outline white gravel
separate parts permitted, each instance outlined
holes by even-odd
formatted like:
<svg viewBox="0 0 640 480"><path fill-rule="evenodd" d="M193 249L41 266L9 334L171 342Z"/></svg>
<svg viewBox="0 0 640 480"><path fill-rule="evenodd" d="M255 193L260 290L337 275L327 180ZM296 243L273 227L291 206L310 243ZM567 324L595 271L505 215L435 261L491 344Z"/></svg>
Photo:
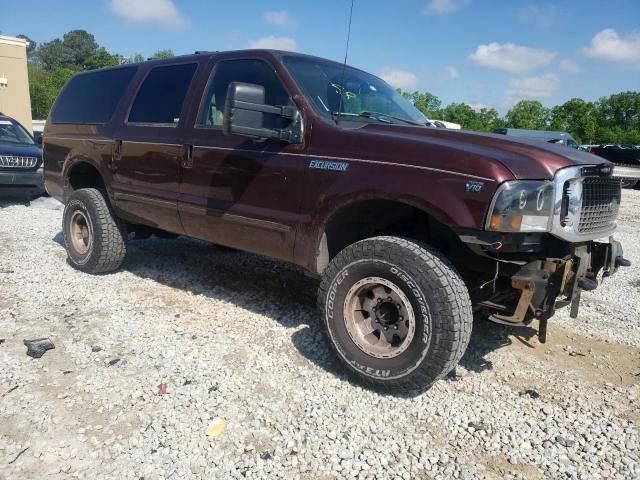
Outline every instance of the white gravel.
<svg viewBox="0 0 640 480"><path fill-rule="evenodd" d="M582 292L580 317L575 320L570 319L568 310L564 310L559 313L556 321L604 339L614 339L619 342L640 347L640 190L623 190L622 206L615 238L623 244L625 257L631 260L632 267L619 270L615 276L604 280L599 288L592 292Z"/></svg>
<svg viewBox="0 0 640 480"><path fill-rule="evenodd" d="M640 268L640 191L625 191L618 236L635 266L608 279L599 290L585 295L580 317L572 321L564 311L551 321L549 343L539 344L532 329L513 329L491 324L476 324L470 347L456 378L440 381L427 393L416 396L380 395L350 383L329 352L318 329L315 307L315 282L288 265L182 238L175 240L152 239L131 242L126 264L118 273L91 277L68 266L60 234L61 211L51 199L40 199L31 206L0 200L0 367L0 479L61 478L116 479L211 478L394 478L411 479L540 478L613 479L640 478ZM39 359L28 358L22 340L49 337L57 346ZM206 436L207 427L218 417L226 421L226 429L220 436Z"/></svg>

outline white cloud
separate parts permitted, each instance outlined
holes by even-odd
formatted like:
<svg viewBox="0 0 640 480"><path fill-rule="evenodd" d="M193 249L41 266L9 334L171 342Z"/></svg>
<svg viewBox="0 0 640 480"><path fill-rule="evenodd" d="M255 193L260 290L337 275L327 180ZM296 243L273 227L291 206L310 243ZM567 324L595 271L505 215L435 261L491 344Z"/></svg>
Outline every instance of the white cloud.
<svg viewBox="0 0 640 480"><path fill-rule="evenodd" d="M459 75L458 69L457 68L453 66L448 66L450 67L445 67L443 70L443 75L446 79L451 80L456 79Z"/></svg>
<svg viewBox="0 0 640 480"><path fill-rule="evenodd" d="M484 67L493 68L506 71L517 74L525 73L547 64L557 55L545 49L536 49L524 46L520 46L510 43L501 44L494 42L492 43L478 46L475 52L468 56L468 61L472 64Z"/></svg>
<svg viewBox="0 0 640 480"><path fill-rule="evenodd" d="M270 11L264 12L263 16L265 21L270 24L278 26L291 26L295 25L295 20L288 12L283 10L284 11Z"/></svg>
<svg viewBox="0 0 640 480"><path fill-rule="evenodd" d="M551 27L557 20L560 12L557 7L553 5L539 6L531 4L528 4L520 10L518 16L522 22L534 25L544 29Z"/></svg>
<svg viewBox="0 0 640 480"><path fill-rule="evenodd" d="M522 100L538 100L550 97L560 86L560 81L554 73L549 73L542 76L536 77L513 78L508 81L507 88L505 94L497 103L498 111L504 113L510 109L517 103Z"/></svg>
<svg viewBox="0 0 640 480"><path fill-rule="evenodd" d="M416 88L418 83L418 77L411 72L399 69L395 69L391 67L383 67L379 73L378 76L395 88L400 88L403 90L411 90Z"/></svg>
<svg viewBox="0 0 640 480"><path fill-rule="evenodd" d="M575 62L572 60L568 59L564 59L559 63L559 67L563 72L568 73L580 73L582 70L580 66Z"/></svg>
<svg viewBox="0 0 640 480"><path fill-rule="evenodd" d="M580 49L580 53L585 56L598 59L616 62L625 62L640 66L640 32L634 31L622 38L615 29L607 28L596 34L592 39L589 45Z"/></svg>
<svg viewBox="0 0 640 480"><path fill-rule="evenodd" d="M423 7L422 12L427 15L432 14L440 15L445 14L453 13L457 11L461 10L465 8L471 4L472 0L431 0Z"/></svg>
<svg viewBox="0 0 640 480"><path fill-rule="evenodd" d="M179 11L174 4L172 0L110 0L109 4L112 10L118 15L130 22L135 23L155 23L170 29L179 29L183 28L188 24L185 18Z"/></svg>
<svg viewBox="0 0 640 480"><path fill-rule="evenodd" d="M471 108L477 112L478 112L482 109L489 109L494 108L489 105L484 103L470 102L472 103L467 103Z"/></svg>
<svg viewBox="0 0 640 480"><path fill-rule="evenodd" d="M539 77L528 77L509 79L506 94L507 98L515 98L519 99L528 98L541 98L551 96L559 86L560 82L557 76L553 73L549 73Z"/></svg>
<svg viewBox="0 0 640 480"><path fill-rule="evenodd" d="M260 49L269 49L291 51L297 51L297 45L296 40L290 37L285 37L267 36L251 41L249 44L249 48Z"/></svg>

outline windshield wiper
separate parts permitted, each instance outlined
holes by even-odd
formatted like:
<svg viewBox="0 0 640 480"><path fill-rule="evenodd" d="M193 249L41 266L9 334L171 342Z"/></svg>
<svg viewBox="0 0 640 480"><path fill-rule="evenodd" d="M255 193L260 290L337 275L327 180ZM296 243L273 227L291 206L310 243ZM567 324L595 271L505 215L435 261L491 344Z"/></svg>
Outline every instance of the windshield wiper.
<svg viewBox="0 0 640 480"><path fill-rule="evenodd" d="M363 111L358 113L348 112L339 112L335 111L331 113L334 116L344 116L355 117L372 118L381 122L391 124L394 122L391 119L382 117L376 115L371 112L367 111Z"/></svg>
<svg viewBox="0 0 640 480"><path fill-rule="evenodd" d="M355 117L372 118L379 121L384 123L393 124L393 120L400 121L412 125L420 126L424 126L424 124L410 120L405 118L392 115L384 113L368 111L365 110L357 113L347 112L332 112L332 115L337 116L348 116Z"/></svg>

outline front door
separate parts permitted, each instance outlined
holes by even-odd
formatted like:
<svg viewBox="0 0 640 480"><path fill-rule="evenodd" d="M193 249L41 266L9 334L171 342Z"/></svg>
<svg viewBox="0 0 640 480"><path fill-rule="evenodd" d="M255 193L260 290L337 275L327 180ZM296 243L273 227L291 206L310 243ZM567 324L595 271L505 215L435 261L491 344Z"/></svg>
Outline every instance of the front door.
<svg viewBox="0 0 640 480"><path fill-rule="evenodd" d="M304 164L303 160L285 152L301 152L302 145L284 145L279 142L254 140L238 136L225 136L222 132L222 116L228 84L234 81L258 84L265 87L266 104L286 105L291 98L270 64L258 59L221 60L215 66L205 91L194 127L185 129L184 143L190 154L190 161L182 173L181 193L178 208L186 233L191 236L208 240L212 242L287 260L292 260L296 228L298 223ZM275 118L266 120L268 126L276 126L282 119Z"/></svg>
<svg viewBox="0 0 640 480"><path fill-rule="evenodd" d="M158 66L150 70L137 93L125 122L116 132L113 154L114 179L113 183L115 203L118 209L125 212L128 220L176 233L183 233L177 209L177 201L179 194L179 177L184 148L181 139L184 122L180 121L189 87L197 67L197 62Z"/></svg>

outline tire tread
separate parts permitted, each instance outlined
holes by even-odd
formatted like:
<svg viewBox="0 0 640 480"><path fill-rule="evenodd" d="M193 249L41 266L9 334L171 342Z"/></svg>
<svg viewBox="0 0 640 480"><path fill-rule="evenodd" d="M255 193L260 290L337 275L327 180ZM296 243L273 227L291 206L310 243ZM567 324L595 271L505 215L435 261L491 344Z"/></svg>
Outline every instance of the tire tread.
<svg viewBox="0 0 640 480"><path fill-rule="evenodd" d="M328 333L329 326L324 310L325 303L333 278L346 266L355 260L368 258L383 259L409 270L415 275L414 280L425 289L424 294L431 298L432 304L436 305L436 312L432 312L432 337L430 351L420 366L404 377L390 381L376 380L362 374L344 361L344 363L352 374L356 375L358 379L374 389L389 392L393 391L424 390L443 377L457 365L467 348L472 331L473 317L471 303L466 286L451 262L438 251L429 245L409 238L390 236L379 236L357 242L345 248L332 260L322 276L318 294L318 306L323 318L323 330L335 354L341 358Z"/></svg>
<svg viewBox="0 0 640 480"><path fill-rule="evenodd" d="M127 236L125 223L116 216L108 202L106 192L92 188L83 188L73 192L69 198L82 202L90 213L94 233L92 258L84 264L77 264L72 261L73 266L80 270L93 274L110 272L119 268L122 264L126 255L126 244ZM67 205L64 212L63 221L67 220ZM63 231L66 232L66 226L63 224ZM68 242L65 235L65 244ZM67 244L67 250L71 248Z"/></svg>

